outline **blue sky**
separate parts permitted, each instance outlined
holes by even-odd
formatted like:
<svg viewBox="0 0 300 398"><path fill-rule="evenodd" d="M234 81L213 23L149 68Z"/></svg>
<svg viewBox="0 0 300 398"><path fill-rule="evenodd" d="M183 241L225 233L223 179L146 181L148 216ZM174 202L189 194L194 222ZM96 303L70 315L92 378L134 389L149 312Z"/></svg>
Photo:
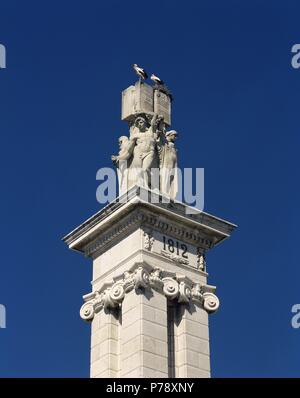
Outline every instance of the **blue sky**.
<svg viewBox="0 0 300 398"><path fill-rule="evenodd" d="M210 283L218 286L221 308L211 319L212 375L216 377L297 377L300 373L300 329L291 328L291 306L300 302L298 248L299 196L299 110L300 70L291 68L291 46L300 42L299 16L300 6L298 1L157 1L145 2L112 0L108 2L90 1L0 1L0 42L7 47L7 69L0 69L0 120L1 142L0 171L1 185L0 228L1 252L0 301L7 308L7 329L0 329L0 377L88 377L90 328L78 316L82 295L90 291L91 261L71 251L60 241L62 236L100 209L95 196L97 186L96 171L101 167L111 166L110 155L117 151L117 138L128 131L120 118L121 90L136 80L130 65L135 62L162 77L173 93L173 126L180 134L178 141L180 167L205 167L205 211L239 224L232 238L210 252L207 259Z"/></svg>

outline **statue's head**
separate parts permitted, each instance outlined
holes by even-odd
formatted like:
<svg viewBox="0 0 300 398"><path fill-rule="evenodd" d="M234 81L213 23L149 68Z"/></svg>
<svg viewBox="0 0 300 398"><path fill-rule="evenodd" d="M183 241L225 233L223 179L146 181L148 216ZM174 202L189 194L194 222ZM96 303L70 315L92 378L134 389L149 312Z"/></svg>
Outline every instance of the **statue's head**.
<svg viewBox="0 0 300 398"><path fill-rule="evenodd" d="M170 142L174 142L176 139L178 135L178 134L175 130L171 130L167 132L166 132L165 136L167 141Z"/></svg>
<svg viewBox="0 0 300 398"><path fill-rule="evenodd" d="M122 147L124 143L128 141L128 137L126 136L121 136L120 138L119 136L118 143L119 141L119 145L120 149Z"/></svg>
<svg viewBox="0 0 300 398"><path fill-rule="evenodd" d="M147 118L143 115L139 115L135 120L135 125L139 130L143 132L147 130L148 125L148 121Z"/></svg>

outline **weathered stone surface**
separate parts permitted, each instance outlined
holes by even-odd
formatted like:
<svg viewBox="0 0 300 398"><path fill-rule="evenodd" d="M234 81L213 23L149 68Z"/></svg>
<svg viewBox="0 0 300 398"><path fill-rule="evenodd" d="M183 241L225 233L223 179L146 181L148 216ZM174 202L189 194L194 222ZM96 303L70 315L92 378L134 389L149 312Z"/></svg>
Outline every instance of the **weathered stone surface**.
<svg viewBox="0 0 300 398"><path fill-rule="evenodd" d="M122 114L121 119L127 121L132 120L136 114L142 113L146 113L153 114L154 110L154 94L152 86L142 82L137 82L136 84L129 87L122 92Z"/></svg>
<svg viewBox="0 0 300 398"><path fill-rule="evenodd" d="M227 238L236 226L205 213L192 215L186 214L184 205L176 202L170 206L160 202L153 204L146 203L144 199L148 191L141 188L133 188L126 203L115 202L94 216L67 236L65 240L70 248L77 250L92 258L93 262L92 292L84 296L85 302L80 312L82 317L92 323L91 350L91 377L210 377L208 314L217 310L219 301L215 295L215 287L207 284L207 274L201 258L218 243ZM168 303L172 304L174 315L171 324Z"/></svg>

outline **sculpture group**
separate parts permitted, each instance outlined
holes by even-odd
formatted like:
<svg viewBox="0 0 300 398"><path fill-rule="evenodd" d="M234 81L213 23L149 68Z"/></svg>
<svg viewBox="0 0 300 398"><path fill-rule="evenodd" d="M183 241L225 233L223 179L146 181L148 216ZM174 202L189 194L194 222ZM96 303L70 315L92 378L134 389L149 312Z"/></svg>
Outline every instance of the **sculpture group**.
<svg viewBox="0 0 300 398"><path fill-rule="evenodd" d="M177 175L177 150L175 146L175 141L178 133L174 130L167 131L167 124L163 115L149 111L149 98L145 105L141 102L138 113L136 111L137 107L135 102L137 97L142 97L143 93L143 82L147 77L146 72L135 65L133 66L140 78L139 82L133 89L132 111L127 119L129 126L129 136L121 136L119 139L119 151L118 155L113 155L112 159L117 168L119 183L119 191L120 195L124 193L132 187L136 185L142 186L154 190L158 190L163 194L175 200L178 188ZM156 83L152 90L167 96L168 91L161 79L154 75L150 77Z"/></svg>

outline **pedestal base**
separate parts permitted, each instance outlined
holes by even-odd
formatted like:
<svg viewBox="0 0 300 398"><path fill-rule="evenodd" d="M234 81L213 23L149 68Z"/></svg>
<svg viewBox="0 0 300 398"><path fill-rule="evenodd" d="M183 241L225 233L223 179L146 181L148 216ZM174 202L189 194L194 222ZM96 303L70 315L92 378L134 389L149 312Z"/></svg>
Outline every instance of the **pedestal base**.
<svg viewBox="0 0 300 398"><path fill-rule="evenodd" d="M187 206L179 202L163 203L159 194L155 204L145 200L149 192L143 188L135 187L129 193L128 201L124 204L117 200L96 214L64 238L70 248L81 252L93 259L93 271L92 292L84 296L84 303L80 311L81 317L86 320L92 322L91 367L91 377L210 377L208 314L217 311L220 301L214 293L216 288L207 284L207 277L205 256L208 250L228 237L236 226L206 213L186 214Z"/></svg>

